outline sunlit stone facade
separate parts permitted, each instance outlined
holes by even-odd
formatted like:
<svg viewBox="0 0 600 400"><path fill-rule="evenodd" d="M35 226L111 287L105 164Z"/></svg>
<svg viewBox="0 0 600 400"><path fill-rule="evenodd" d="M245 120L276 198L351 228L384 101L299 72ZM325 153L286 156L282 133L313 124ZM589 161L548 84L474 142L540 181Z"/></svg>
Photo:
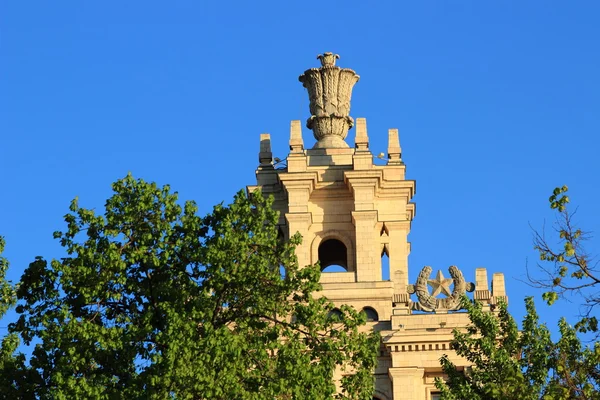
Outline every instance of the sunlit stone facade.
<svg viewBox="0 0 600 400"><path fill-rule="evenodd" d="M360 78L354 71L336 66L337 55L326 53L320 56L322 67L309 69L299 77L309 95L311 116L307 122L317 141L312 149L305 149L300 120L291 122L289 141L290 152L285 163L274 163L269 133L260 136L259 166L256 172L257 182L249 191L259 189L275 197L275 207L279 210L281 231L286 238L298 231L303 237L303 242L296 251L300 265L319 263L324 270L321 278L323 294L337 305L348 304L366 312L369 320L367 328L381 331L382 343L378 365L375 372L376 384L375 398L382 400L402 399L407 400L435 399L434 378L442 375L439 360L444 353L457 365L468 367L450 348L453 329L467 327L468 317L459 310L458 298L468 291L489 310L501 299L506 299L503 274L494 274L490 281L485 269L479 268L466 279L458 268L450 267L446 278L441 270L434 274L430 267L423 267L414 283L409 282L409 264L410 244L408 237L416 208L411 200L415 193L415 181L407 179L397 129L388 130L387 165L376 165L370 150L366 119L358 117L355 122L349 115L352 88ZM389 278L382 273L382 257L388 257ZM345 140L349 129L355 126L353 147ZM335 267L338 272L327 272Z"/></svg>

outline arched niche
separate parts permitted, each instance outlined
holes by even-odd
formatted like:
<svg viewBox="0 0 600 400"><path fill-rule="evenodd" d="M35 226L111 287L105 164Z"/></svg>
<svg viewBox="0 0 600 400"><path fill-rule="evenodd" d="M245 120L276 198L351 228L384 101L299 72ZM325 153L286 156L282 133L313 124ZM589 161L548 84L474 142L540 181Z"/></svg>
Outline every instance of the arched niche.
<svg viewBox="0 0 600 400"><path fill-rule="evenodd" d="M379 317L377 312L374 308L370 307L366 306L368 307L364 307L362 311L366 313L368 323L369 322L374 322L379 321Z"/></svg>
<svg viewBox="0 0 600 400"><path fill-rule="evenodd" d="M327 318L330 319L337 321L342 321L344 315L341 310L337 308L334 308L330 310L327 315Z"/></svg>
<svg viewBox="0 0 600 400"><path fill-rule="evenodd" d="M354 247L351 240L342 232L333 230L321 232L316 235L311 245L312 264L321 261L321 270L333 265L337 265L341 266L348 272L355 272L354 253Z"/></svg>

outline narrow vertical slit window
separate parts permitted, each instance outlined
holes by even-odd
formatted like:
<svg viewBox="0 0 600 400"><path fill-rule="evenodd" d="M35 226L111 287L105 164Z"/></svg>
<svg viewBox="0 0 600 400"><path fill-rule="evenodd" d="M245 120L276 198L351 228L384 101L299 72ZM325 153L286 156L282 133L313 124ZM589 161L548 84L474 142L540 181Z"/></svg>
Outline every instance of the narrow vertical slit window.
<svg viewBox="0 0 600 400"><path fill-rule="evenodd" d="M383 246L381 257L382 256L381 262L381 266L382 280L391 280L390 273L389 254L387 245Z"/></svg>

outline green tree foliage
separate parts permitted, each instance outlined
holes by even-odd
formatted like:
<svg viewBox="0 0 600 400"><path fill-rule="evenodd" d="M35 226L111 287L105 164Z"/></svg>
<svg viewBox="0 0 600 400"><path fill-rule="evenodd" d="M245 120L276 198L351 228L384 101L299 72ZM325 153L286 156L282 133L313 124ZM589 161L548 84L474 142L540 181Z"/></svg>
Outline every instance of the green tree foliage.
<svg viewBox="0 0 600 400"><path fill-rule="evenodd" d="M11 282L7 281L6 276L9 264L6 258L2 256L5 245L4 237L0 237L0 320L9 309L15 305L16 301L16 287ZM16 334L11 333L3 337L0 347L0 370L7 374L19 369L24 369L24 356L15 356L14 353L19 344L19 340ZM0 394L6 393L5 397L9 395L15 395L16 393L12 391L10 385L8 387L4 382L0 382Z"/></svg>
<svg viewBox="0 0 600 400"><path fill-rule="evenodd" d="M497 312L484 311L480 303L471 301L465 297L463 302L472 323L465 332L455 330L452 345L458 355L472 363L472 367L465 370L459 370L446 355L440 359L444 373L449 377L445 383L439 378L435 384L442 392L442 399L447 400L467 399L478 400L537 400L600 399L598 388L600 384L600 344L596 343L592 347L583 345L577 336L576 330L563 319L559 322L560 338L556 343L552 341L549 330L544 324L540 324L532 298L527 298L525 302L527 313L523 321L521 333L516 323L507 310L506 304L500 304Z"/></svg>
<svg viewBox="0 0 600 400"><path fill-rule="evenodd" d="M73 202L65 219L68 229L54 234L66 251L67 257L49 262L39 257L28 266L17 288L19 318L4 341L0 358L0 391L5 398L80 399L330 399L337 392L332 379L335 369L345 369L340 398L370 399L373 391L373 370L380 338L375 333L360 333L366 317L349 307L341 307L342 317L327 317L333 305L325 299L312 296L320 287L318 266L299 267L293 251L302 239L297 235L287 242L278 239L277 213L271 209L272 201L255 192L251 197L240 191L229 206L219 205L207 217L199 217L193 201L179 206L177 195L168 188L127 177L113 184L114 195L108 199L102 216ZM34 350L28 360L17 352L17 335ZM8 290L0 286L4 304Z"/></svg>
<svg viewBox="0 0 600 400"><path fill-rule="evenodd" d="M559 237L558 247L552 246L543 233L534 232L534 248L539 252L542 263L537 266L545 275L541 280L528 274L530 282L535 286L546 290L542 297L550 305L565 294L582 294L586 312L574 327L569 325L563 317L558 324L560 337L557 342L552 341L548 328L539 322L532 297L525 300L527 313L520 332L503 303L497 313L483 312L481 304L464 299L472 324L465 332L455 331L452 344L458 354L473 363L473 367L461 372L445 355L441 360L443 370L449 377L447 383L437 380L436 385L443 392L442 399L521 399L526 400L553 399L600 399L600 342L583 343L579 333L598 332L597 319L594 313L599 302L598 287L600 274L582 244L589 236L573 225L573 213L568 210L567 186L555 189L549 199L551 209L559 213L555 227Z"/></svg>
<svg viewBox="0 0 600 400"><path fill-rule="evenodd" d="M4 249L5 245L5 241L3 237L0 237L0 319L7 312L9 308L15 305L16 299L16 288L10 282L6 280L6 274L8 270L9 264L7 259L2 256Z"/></svg>
<svg viewBox="0 0 600 400"><path fill-rule="evenodd" d="M554 237L549 241L546 237L544 232L534 232L534 248L539 252L541 263L538 264L538 270L542 275L528 272L528 278L532 285L545 291L542 297L551 305L561 297L568 295L575 295L583 300L581 318L575 327L582 332L598 332L597 307L600 303L600 271L598 264L586 250L584 244L590 237L589 233L582 231L574 222L574 213L567 207L570 200L567 194L568 190L567 186L555 188L549 199L550 207L558 213L554 228L558 235L558 244L554 245Z"/></svg>

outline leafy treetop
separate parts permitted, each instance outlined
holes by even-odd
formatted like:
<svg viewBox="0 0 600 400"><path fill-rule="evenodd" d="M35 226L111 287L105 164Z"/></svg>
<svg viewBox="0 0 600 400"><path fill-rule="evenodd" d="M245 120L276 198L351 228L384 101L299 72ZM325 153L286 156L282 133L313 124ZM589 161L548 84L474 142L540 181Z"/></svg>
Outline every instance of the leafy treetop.
<svg viewBox="0 0 600 400"><path fill-rule="evenodd" d="M372 374L380 338L375 334L360 331L366 317L349 307L341 307L342 318L327 317L334 304L312 295L319 289L319 266L299 266L293 251L302 239L297 234L287 242L278 239L277 212L272 210L272 201L257 193L238 192L231 205L217 205L211 214L201 218L193 201L179 205L177 192L129 176L113 184L114 194L107 200L103 216L80 206L74 199L65 218L67 230L53 233L67 252L67 257L49 262L39 257L29 265L16 289L18 321L11 326L0 353L0 391L5 398L100 399L327 399L335 396L334 371L345 370L338 398L371 399L373 388ZM0 280L1 306L9 306L12 287ZM29 359L17 352L17 334L25 344L35 345ZM0 274L5 270L4 261L0 261Z"/></svg>

